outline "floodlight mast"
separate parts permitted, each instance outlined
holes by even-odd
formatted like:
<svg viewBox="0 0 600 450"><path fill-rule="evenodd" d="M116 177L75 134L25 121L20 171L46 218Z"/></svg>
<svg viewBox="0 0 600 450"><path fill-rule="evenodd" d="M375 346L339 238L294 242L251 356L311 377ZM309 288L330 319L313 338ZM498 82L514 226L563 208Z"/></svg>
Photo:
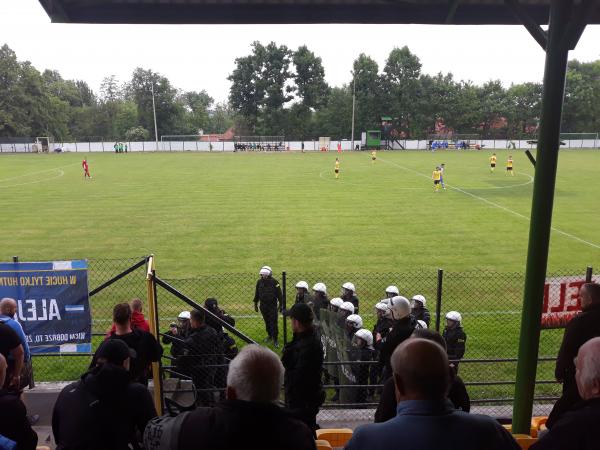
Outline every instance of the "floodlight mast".
<svg viewBox="0 0 600 450"><path fill-rule="evenodd" d="M157 125L156 110L155 106L154 87L153 89L154 82L152 82L151 89L152 96L153 116L154 120L155 138L156 151L159 151L158 138Z"/></svg>
<svg viewBox="0 0 600 450"><path fill-rule="evenodd" d="M354 141L355 121L355 83L356 77L354 71L353 73L353 87L352 108L352 119L351 144L351 150L354 150Z"/></svg>

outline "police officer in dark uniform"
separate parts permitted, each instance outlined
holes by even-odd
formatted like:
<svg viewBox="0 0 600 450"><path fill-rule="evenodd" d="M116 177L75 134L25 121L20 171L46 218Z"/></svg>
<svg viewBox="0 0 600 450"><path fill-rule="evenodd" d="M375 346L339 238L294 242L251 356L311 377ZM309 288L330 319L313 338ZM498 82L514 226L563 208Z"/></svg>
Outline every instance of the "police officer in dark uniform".
<svg viewBox="0 0 600 450"><path fill-rule="evenodd" d="M359 300L356 294L356 290L354 284L350 282L345 282L342 286L342 293L341 297L343 301L352 303L354 306L354 313L358 315L359 309Z"/></svg>
<svg viewBox="0 0 600 450"><path fill-rule="evenodd" d="M272 277L272 269L268 266L263 266L260 270L260 279L257 281L254 300L255 311L259 312L259 306L265 324L267 335L265 342L272 341L277 348L278 346L278 311L282 309L282 294L280 286L277 280Z"/></svg>
<svg viewBox="0 0 600 450"><path fill-rule="evenodd" d="M430 322L430 313L426 306L426 300L423 295L417 294L412 297L411 302L411 309L412 307L411 313L415 318L415 319L424 321L429 328Z"/></svg>
<svg viewBox="0 0 600 450"><path fill-rule="evenodd" d="M319 408L323 404L325 397L321 379L323 370L323 349L320 341L313 327L313 312L309 306L302 303L297 303L286 313L291 319L293 334L293 340L284 347L281 360L285 370L284 380L285 398L286 407L291 411L293 415L307 424L313 431L317 429L316 418Z"/></svg>
<svg viewBox="0 0 600 450"><path fill-rule="evenodd" d="M458 368L459 360L464 357L466 341L467 337L461 325L462 319L461 314L455 311L451 311L446 314L447 324L442 335L446 343L448 358L458 373Z"/></svg>
<svg viewBox="0 0 600 450"><path fill-rule="evenodd" d="M185 348L183 355L178 358L178 366L181 367L185 374L191 377L195 386L198 390L198 404L201 406L211 406L214 402L214 392L210 390L216 387L215 380L216 370L218 365L223 363L223 354L222 341L215 329L207 325L205 319L205 312L202 310L191 310L191 326L188 337L184 340Z"/></svg>
<svg viewBox="0 0 600 450"><path fill-rule="evenodd" d="M305 281L300 281L295 285L296 291L295 303L303 303L307 304L311 307L313 299L311 295L310 295L308 283Z"/></svg>
<svg viewBox="0 0 600 450"><path fill-rule="evenodd" d="M327 296L327 289L324 283L319 282L314 285L312 289L313 293L312 304L313 311L316 319L320 321L320 313L322 309L329 309L329 300Z"/></svg>

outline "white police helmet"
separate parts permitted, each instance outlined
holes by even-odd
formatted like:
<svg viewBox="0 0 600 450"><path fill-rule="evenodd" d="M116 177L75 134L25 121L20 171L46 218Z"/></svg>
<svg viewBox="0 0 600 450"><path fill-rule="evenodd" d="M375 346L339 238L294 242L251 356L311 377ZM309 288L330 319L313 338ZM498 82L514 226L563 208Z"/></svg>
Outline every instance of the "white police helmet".
<svg viewBox="0 0 600 450"><path fill-rule="evenodd" d="M419 328L423 329L427 329L428 327L425 321L421 320L417 320Z"/></svg>
<svg viewBox="0 0 600 450"><path fill-rule="evenodd" d="M270 266L264 266L260 269L259 274L262 275L266 275L268 276L272 274L272 270Z"/></svg>
<svg viewBox="0 0 600 450"><path fill-rule="evenodd" d="M451 320L457 322L462 322L462 317L460 313L456 311L449 311L446 315L446 319Z"/></svg>
<svg viewBox="0 0 600 450"><path fill-rule="evenodd" d="M302 288L308 291L309 287L307 282L305 281L300 281L296 283L295 287L298 288Z"/></svg>
<svg viewBox="0 0 600 450"><path fill-rule="evenodd" d="M390 309L393 320L399 320L404 318L408 316L411 312L410 303L405 297L401 296L396 296L391 298L390 305Z"/></svg>
<svg viewBox="0 0 600 450"><path fill-rule="evenodd" d="M342 302L344 301L340 298L337 297L330 300L330 304L333 306L340 308L344 302Z"/></svg>
<svg viewBox="0 0 600 450"><path fill-rule="evenodd" d="M346 323L351 325L354 329L358 330L358 329L362 328L363 322L362 318L357 314L350 314L346 319Z"/></svg>
<svg viewBox="0 0 600 450"><path fill-rule="evenodd" d="M342 286L343 289L349 290L353 292L356 292L354 284L350 282L345 282Z"/></svg>
<svg viewBox="0 0 600 450"><path fill-rule="evenodd" d="M389 285L385 290L386 294L394 294L392 295L397 296L399 295L399 291L398 287L394 285Z"/></svg>
<svg viewBox="0 0 600 450"><path fill-rule="evenodd" d="M320 282L319 282L315 284L312 289L313 291L320 292L326 295L327 293L326 285L324 283Z"/></svg>
<svg viewBox="0 0 600 450"><path fill-rule="evenodd" d="M354 336L361 339L365 341L367 347L372 348L373 344L373 336L370 330L364 329L359 329L355 334Z"/></svg>
<svg viewBox="0 0 600 450"><path fill-rule="evenodd" d="M355 307L354 306L351 302L343 302L339 307L339 309L349 312L351 313L349 314L354 314Z"/></svg>
<svg viewBox="0 0 600 450"><path fill-rule="evenodd" d="M391 302L391 298L386 298L381 300L380 299L380 303L383 303L389 307Z"/></svg>
<svg viewBox="0 0 600 450"><path fill-rule="evenodd" d="M178 319L185 320L190 320L191 318L191 316L190 311L183 311L178 315Z"/></svg>
<svg viewBox="0 0 600 450"><path fill-rule="evenodd" d="M412 301L414 305L414 302L420 302L424 308L425 305L426 307L426 299L423 295L419 294L412 296Z"/></svg>

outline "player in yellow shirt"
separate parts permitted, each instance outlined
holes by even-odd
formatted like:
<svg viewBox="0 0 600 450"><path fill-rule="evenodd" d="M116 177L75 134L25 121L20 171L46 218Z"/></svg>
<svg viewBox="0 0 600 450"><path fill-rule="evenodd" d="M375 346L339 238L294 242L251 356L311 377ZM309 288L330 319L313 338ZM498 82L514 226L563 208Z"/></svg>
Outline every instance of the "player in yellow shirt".
<svg viewBox="0 0 600 450"><path fill-rule="evenodd" d="M492 172L493 173L495 169L497 160L497 157L495 153L493 153L493 155L489 158L490 164L490 172Z"/></svg>
<svg viewBox="0 0 600 450"><path fill-rule="evenodd" d="M338 179L339 177L340 169L340 165L339 158L336 158L334 171L335 173L335 178Z"/></svg>
<svg viewBox="0 0 600 450"><path fill-rule="evenodd" d="M513 160L512 155L509 155L509 157L506 164L506 175L511 174L511 176L514 176L513 165Z"/></svg>
<svg viewBox="0 0 600 450"><path fill-rule="evenodd" d="M433 171L432 176L432 177L434 184L434 192L438 192L440 190L442 173L440 168L439 166Z"/></svg>
<svg viewBox="0 0 600 450"><path fill-rule="evenodd" d="M376 159L376 150L372 150L371 154L372 162L373 163L375 163Z"/></svg>

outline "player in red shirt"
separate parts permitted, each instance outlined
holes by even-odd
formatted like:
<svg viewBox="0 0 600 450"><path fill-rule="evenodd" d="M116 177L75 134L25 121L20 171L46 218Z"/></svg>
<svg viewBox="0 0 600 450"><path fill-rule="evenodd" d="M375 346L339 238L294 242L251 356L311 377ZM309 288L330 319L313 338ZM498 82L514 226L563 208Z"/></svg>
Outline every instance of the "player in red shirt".
<svg viewBox="0 0 600 450"><path fill-rule="evenodd" d="M84 179L89 177L90 179L92 178L89 172L89 167L86 159L85 158L82 162L82 166L84 170Z"/></svg>

